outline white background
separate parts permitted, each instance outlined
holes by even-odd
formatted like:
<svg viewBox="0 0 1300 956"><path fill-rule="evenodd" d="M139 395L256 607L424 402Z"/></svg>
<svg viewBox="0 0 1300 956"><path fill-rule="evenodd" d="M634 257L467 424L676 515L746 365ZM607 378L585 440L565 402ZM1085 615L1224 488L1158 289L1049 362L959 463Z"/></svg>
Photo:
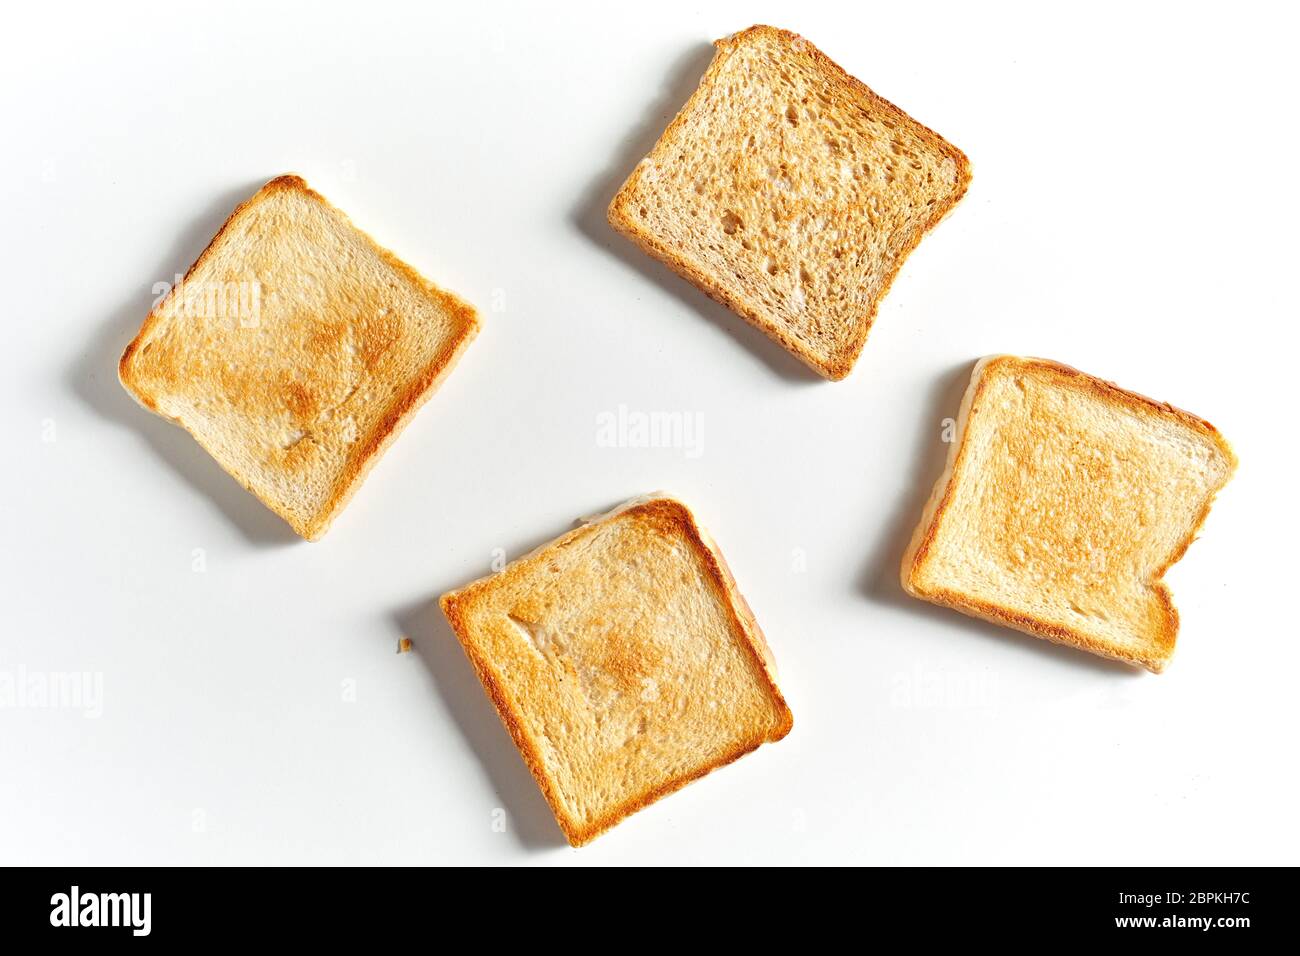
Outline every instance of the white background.
<svg viewBox="0 0 1300 956"><path fill-rule="evenodd" d="M11 11L0 43L5 334L0 373L1 672L102 674L102 717L67 708L0 708L0 859L7 863L1296 863L1295 376L1295 25L1280 7L1026 6L747 3L598 5L572 10L366 2L277 6L23 4ZM690 502L719 541L772 644L796 721L793 734L640 813L583 850L569 850L432 601L440 592L487 573L494 547L514 556L626 497L663 487ZM403 259L481 307L485 329L320 544L305 544L221 471L183 431L138 409L116 381L115 362L150 307L152 285L186 269L239 199L286 171L298 172ZM905 264L850 379L825 384L755 331L640 254L604 224L607 200L692 90L710 58L709 40L760 21L791 28L971 156L975 178L966 199ZM1183 622L1174 663L1157 678L905 598L895 569L946 450L939 438L977 356L1001 350L1056 358L1210 418L1234 444L1243 464L1189 554L1168 576ZM598 447L596 417L619 408L700 415L703 451Z"/></svg>

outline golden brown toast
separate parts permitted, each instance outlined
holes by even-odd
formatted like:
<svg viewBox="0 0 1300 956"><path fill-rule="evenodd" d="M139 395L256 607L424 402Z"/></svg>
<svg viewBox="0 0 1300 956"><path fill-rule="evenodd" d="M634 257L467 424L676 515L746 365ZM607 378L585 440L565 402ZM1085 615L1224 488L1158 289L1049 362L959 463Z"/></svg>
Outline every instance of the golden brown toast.
<svg viewBox="0 0 1300 956"><path fill-rule="evenodd" d="M635 499L507 566L503 571L442 596L441 607L571 844L582 845L638 809L790 731L793 717L775 681L775 666L764 638L716 546L683 503L661 495Z"/></svg>
<svg viewBox="0 0 1300 956"><path fill-rule="evenodd" d="M296 175L273 179L234 212L177 287L156 305L120 360L119 379L140 404L187 429L220 465L306 539L320 538L386 448L441 381L479 329L475 309L435 286L362 232Z"/></svg>
<svg viewBox="0 0 1300 956"><path fill-rule="evenodd" d="M1184 553L1236 466L1235 454L1213 426L1199 418L1052 361L996 355L978 362L958 416L956 440L902 563L902 585L911 595L1038 636L1160 672L1172 657L1179 619L1162 576Z"/></svg>
<svg viewBox="0 0 1300 956"><path fill-rule="evenodd" d="M798 34L760 25L716 42L717 52L698 88L645 159L633 171L608 208L609 223L674 271L769 335L824 377L834 380L846 377L860 354L880 302L909 253L963 196L970 179L970 163L961 151L856 80Z"/></svg>

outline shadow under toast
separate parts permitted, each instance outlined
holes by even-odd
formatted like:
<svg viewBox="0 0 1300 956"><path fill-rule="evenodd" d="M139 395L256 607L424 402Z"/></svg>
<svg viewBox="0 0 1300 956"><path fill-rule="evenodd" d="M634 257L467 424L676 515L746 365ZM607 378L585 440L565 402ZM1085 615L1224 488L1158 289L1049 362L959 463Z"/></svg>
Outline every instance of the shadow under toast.
<svg viewBox="0 0 1300 956"><path fill-rule="evenodd" d="M437 691L463 739L480 760L490 784L501 799L508 814L507 832L526 850L538 851L569 846L547 803L468 660L461 645L437 603L436 594L394 612L392 619L430 672ZM485 812L481 825L487 826L488 817Z"/></svg>

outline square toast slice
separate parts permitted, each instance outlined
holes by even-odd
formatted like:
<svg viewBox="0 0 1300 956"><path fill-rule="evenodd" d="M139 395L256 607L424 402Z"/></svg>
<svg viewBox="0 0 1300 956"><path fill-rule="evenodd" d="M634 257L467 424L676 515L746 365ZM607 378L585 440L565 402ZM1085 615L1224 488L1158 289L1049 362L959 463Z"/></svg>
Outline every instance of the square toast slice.
<svg viewBox="0 0 1300 956"><path fill-rule="evenodd" d="M971 175L966 155L848 74L797 33L760 25L716 42L716 54L695 93L614 197L607 214L611 224L656 259L766 333L825 378L838 381L848 375L861 352L879 304L908 254L965 194Z"/></svg>
<svg viewBox="0 0 1300 956"><path fill-rule="evenodd" d="M297 175L276 178L238 206L182 280L153 309L119 361L119 380L142 406L186 428L228 473L309 541L321 537L386 448L439 384L479 329L474 308L431 283L360 230Z"/></svg>
<svg viewBox="0 0 1300 956"><path fill-rule="evenodd" d="M1237 465L1232 449L1213 426L1199 418L1052 361L994 355L978 362L961 406L946 468L936 485L902 563L902 585L910 595L1046 639L1160 672L1172 657L1179 618L1161 577L1184 553Z"/></svg>
<svg viewBox="0 0 1300 956"><path fill-rule="evenodd" d="M442 596L441 607L572 846L582 845L635 811L767 742L782 739L792 728L792 715L775 681L775 665L764 638L717 547L683 503L662 495L635 499L548 544L495 574Z"/></svg>

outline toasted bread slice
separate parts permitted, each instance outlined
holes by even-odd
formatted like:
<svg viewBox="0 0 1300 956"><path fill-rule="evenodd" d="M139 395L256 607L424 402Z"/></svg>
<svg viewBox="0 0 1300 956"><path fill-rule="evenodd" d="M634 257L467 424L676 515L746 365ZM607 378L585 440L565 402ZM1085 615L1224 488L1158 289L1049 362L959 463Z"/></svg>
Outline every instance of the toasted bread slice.
<svg viewBox="0 0 1300 956"><path fill-rule="evenodd" d="M961 198L970 180L969 162L963 152L880 97L798 35L767 26L756 26L716 43L717 53L694 94L614 198L607 213L610 223L650 254L770 336L823 376L836 381L848 375L861 352L879 304L908 254Z"/></svg>
<svg viewBox="0 0 1300 956"><path fill-rule="evenodd" d="M913 596L1092 653L1161 671L1172 656L1179 620L1162 575L1183 555L1236 466L1235 454L1213 426L1199 418L1052 361L995 355L978 362L961 407L946 468L937 483L902 563L902 585Z"/></svg>
<svg viewBox="0 0 1300 956"><path fill-rule="evenodd" d="M646 805L767 742L782 739L792 727L792 715L775 682L775 666L763 636L718 549L685 505L666 496L651 496L634 500L507 566L502 572L442 596L440 605L571 844L579 846Z"/></svg>
<svg viewBox="0 0 1300 956"><path fill-rule="evenodd" d="M121 358L118 376L141 405L186 428L225 470L308 540L321 537L391 441L438 385L479 329L475 310L457 297L434 286L360 230L296 175L275 178L235 210L184 278L153 310Z"/></svg>

